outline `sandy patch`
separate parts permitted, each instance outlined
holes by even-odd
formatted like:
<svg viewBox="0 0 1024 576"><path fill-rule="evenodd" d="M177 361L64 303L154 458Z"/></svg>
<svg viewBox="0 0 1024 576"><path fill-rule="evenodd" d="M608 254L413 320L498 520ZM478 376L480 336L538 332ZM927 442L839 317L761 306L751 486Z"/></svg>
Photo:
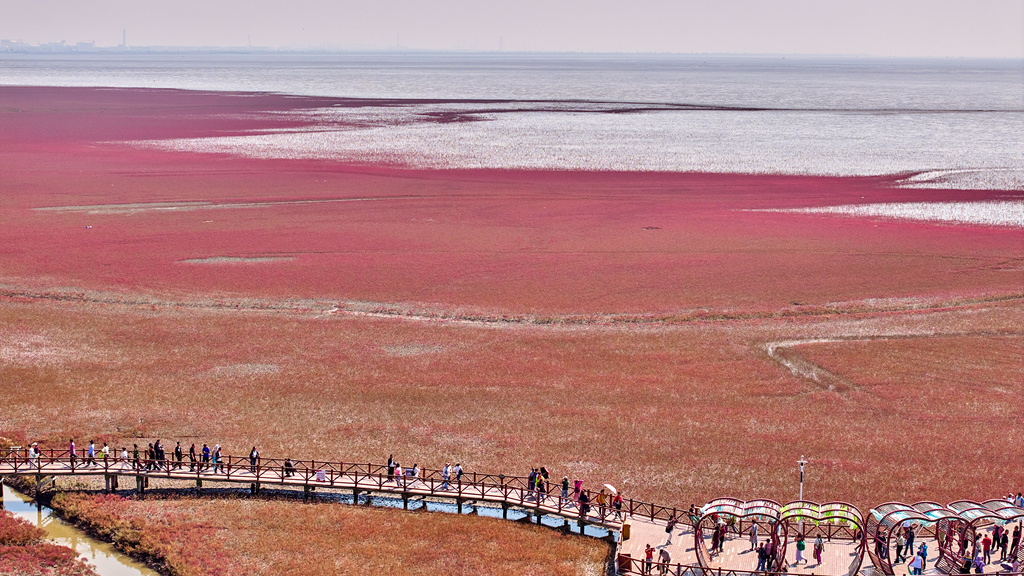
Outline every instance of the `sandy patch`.
<svg viewBox="0 0 1024 576"><path fill-rule="evenodd" d="M293 261L295 257L287 256L271 256L249 257L217 256L211 257L195 258L180 260L177 262L189 264L235 264L240 263L244 264L251 263L282 262Z"/></svg>
<svg viewBox="0 0 1024 576"><path fill-rule="evenodd" d="M280 373L281 367L275 364L253 363L239 363L237 364L222 365L215 367L208 371L208 375L218 377L236 377L255 376L270 375Z"/></svg>
<svg viewBox="0 0 1024 576"><path fill-rule="evenodd" d="M142 212L192 211L201 210L265 208L286 205L326 204L331 203L407 199L411 197L385 197L338 198L322 199L270 201L238 202L220 202L198 201L137 203L118 203L110 204L54 206L32 208L36 211L68 213L73 212L92 214L134 214Z"/></svg>
<svg viewBox="0 0 1024 576"><path fill-rule="evenodd" d="M0 363L4 363L25 366L50 366L78 359L83 355L81 351L55 344L48 337L41 335L15 335L4 337L0 342Z"/></svg>
<svg viewBox="0 0 1024 576"><path fill-rule="evenodd" d="M1024 228L1024 200L1008 200L1004 201L927 202L886 203L783 209L751 210L753 211L799 213L806 214L830 214L865 217L877 217L901 220L927 221L960 224L970 224L992 226L1003 226Z"/></svg>
<svg viewBox="0 0 1024 576"><path fill-rule="evenodd" d="M385 345L380 348L387 354L394 357L406 357L440 353L445 347L438 345L416 344L406 344L402 345Z"/></svg>

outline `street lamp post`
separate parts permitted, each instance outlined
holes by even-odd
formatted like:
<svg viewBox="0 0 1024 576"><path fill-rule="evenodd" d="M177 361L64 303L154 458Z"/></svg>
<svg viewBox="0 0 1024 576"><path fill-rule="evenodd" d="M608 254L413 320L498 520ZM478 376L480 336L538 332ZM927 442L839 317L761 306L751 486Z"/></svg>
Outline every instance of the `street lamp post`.
<svg viewBox="0 0 1024 576"><path fill-rule="evenodd" d="M799 496L799 500L803 500L803 495L804 473L804 468L807 463L802 454L800 459L797 463L799 464L800 468L800 481Z"/></svg>

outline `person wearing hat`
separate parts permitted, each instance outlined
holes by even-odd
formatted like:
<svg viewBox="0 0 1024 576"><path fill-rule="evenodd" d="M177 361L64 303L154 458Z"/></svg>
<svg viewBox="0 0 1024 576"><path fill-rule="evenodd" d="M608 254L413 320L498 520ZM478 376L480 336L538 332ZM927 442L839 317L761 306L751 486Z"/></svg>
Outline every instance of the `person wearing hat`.
<svg viewBox="0 0 1024 576"><path fill-rule="evenodd" d="M30 465L34 467L37 466L40 453L36 442L33 442L30 447L28 453L29 461Z"/></svg>

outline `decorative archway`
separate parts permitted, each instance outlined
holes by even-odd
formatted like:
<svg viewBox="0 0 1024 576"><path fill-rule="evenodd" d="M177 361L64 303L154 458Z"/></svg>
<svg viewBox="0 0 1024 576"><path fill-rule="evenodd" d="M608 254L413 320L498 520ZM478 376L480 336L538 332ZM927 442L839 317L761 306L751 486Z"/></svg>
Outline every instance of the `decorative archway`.
<svg viewBox="0 0 1024 576"><path fill-rule="evenodd" d="M777 528L781 505L771 500L755 500L747 502L734 498L726 497L713 500L701 508L701 516L694 526L695 546L698 563L704 568L709 568L713 551L709 551L706 543L705 530L714 529L721 523L726 523L730 517L736 521L737 532L741 531L744 521L764 527L771 540L773 550L785 549L784 534L779 534ZM779 541L780 535L783 540Z"/></svg>
<svg viewBox="0 0 1024 576"><path fill-rule="evenodd" d="M961 521L955 511L933 502L920 502L912 506L903 503L891 502L872 509L867 519L865 536L867 540L865 548L877 572L887 576L894 576L890 551L892 544L891 540L898 534L904 524L919 522L923 525L936 524L935 533L948 535L940 541L939 549L940 557L937 567L947 566L954 560L950 552L951 539L947 536L955 532L955 523Z"/></svg>
<svg viewBox="0 0 1024 576"><path fill-rule="evenodd" d="M698 563L704 568L710 568L713 553L708 550L705 532L732 518L726 525L735 527L737 533L745 532L753 522L766 528L765 533L770 539L772 546L771 560L774 566L785 564L788 542L800 532L806 536L850 540L854 547L853 558L849 567L841 576L853 576L858 572L863 561L865 525L861 514L857 508L846 502L831 502L822 504L806 501L795 501L782 506L771 500L755 500L746 502L733 498L720 498L710 502L703 507L694 531Z"/></svg>
<svg viewBox="0 0 1024 576"><path fill-rule="evenodd" d="M858 573L863 562L864 522L860 512L854 505L844 502L830 502L822 504L806 501L795 501L786 504L781 510L779 524L785 533L796 535L801 534L806 538L821 536L829 541L834 538L851 540L855 547L855 551L845 573L848 576L854 576ZM811 523L805 527L804 522ZM785 549L781 551L784 557Z"/></svg>
<svg viewBox="0 0 1024 576"><path fill-rule="evenodd" d="M989 500L983 503L966 500L950 503L949 508L955 510L962 520L957 527L955 546L956 554L952 553L954 546L950 545L951 551L951 556L955 563L945 570L948 573L953 573L966 561L971 560L977 553L975 546L977 532L982 527L996 523L1007 524L1024 519L1024 509L1019 508L1004 500ZM1024 552L1019 545L1016 552L1017 560L1024 561Z"/></svg>

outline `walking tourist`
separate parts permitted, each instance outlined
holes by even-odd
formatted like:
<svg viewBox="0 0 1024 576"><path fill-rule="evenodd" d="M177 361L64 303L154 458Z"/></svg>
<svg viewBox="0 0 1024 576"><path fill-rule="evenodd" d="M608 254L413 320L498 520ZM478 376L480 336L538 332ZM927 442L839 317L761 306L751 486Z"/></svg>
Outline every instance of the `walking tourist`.
<svg viewBox="0 0 1024 576"><path fill-rule="evenodd" d="M1018 554L1018 550L1021 538L1022 527L1020 522L1014 529L1011 543L1010 554L1011 558L1015 558Z"/></svg>
<svg viewBox="0 0 1024 576"><path fill-rule="evenodd" d="M449 490L449 485L451 473L451 466L449 462L447 462L442 470L442 477L443 481L441 486L441 490Z"/></svg>
<svg viewBox="0 0 1024 576"><path fill-rule="evenodd" d="M616 495L613 501L613 506L615 510L615 515L616 519L621 520L623 519L622 511L624 500L620 491Z"/></svg>
<svg viewBox="0 0 1024 576"><path fill-rule="evenodd" d="M204 471L208 469L211 457L211 451L207 444L204 443L201 451L202 457L202 468Z"/></svg>
<svg viewBox="0 0 1024 576"><path fill-rule="evenodd" d="M76 460L76 452L74 439L70 437L69 442L69 459L71 467L74 468Z"/></svg>
<svg viewBox="0 0 1024 576"><path fill-rule="evenodd" d="M641 573L648 575L652 573L654 548L649 544L646 544L644 565Z"/></svg>
<svg viewBox="0 0 1024 576"><path fill-rule="evenodd" d="M665 545L671 545L672 534L675 527L677 523L677 519L674 513L669 517L667 522L665 531L668 535L668 537Z"/></svg>
<svg viewBox="0 0 1024 576"><path fill-rule="evenodd" d="M181 469L183 465L183 461L184 455L183 450L181 446L180 441L177 440L175 450L174 448L175 469Z"/></svg>
<svg viewBox="0 0 1024 576"><path fill-rule="evenodd" d="M141 469L140 466L140 458L138 445L137 443L133 445L132 459L133 463L133 469L137 471Z"/></svg>
<svg viewBox="0 0 1024 576"><path fill-rule="evenodd" d="M569 481L567 477L563 477L561 485L561 498L564 500L568 499L569 485Z"/></svg>
<svg viewBox="0 0 1024 576"><path fill-rule="evenodd" d="M420 470L418 466L418 463L414 463L414 467L413 467L410 475L411 479L410 485L414 485L419 477L420 475Z"/></svg>
<svg viewBox="0 0 1024 576"><path fill-rule="evenodd" d="M404 474L404 470L400 463L396 461L395 464L395 473L396 477L395 479L397 487L404 487L405 483Z"/></svg>
<svg viewBox="0 0 1024 576"><path fill-rule="evenodd" d="M85 466L96 465L95 454L95 448L93 440L89 440L89 445L87 451L87 456L85 462Z"/></svg>
<svg viewBox="0 0 1024 576"><path fill-rule="evenodd" d="M992 540L988 534L985 534L982 540L983 557L985 564L991 563L991 554Z"/></svg>
<svg viewBox="0 0 1024 576"><path fill-rule="evenodd" d="M805 541L803 534L798 533L796 540L796 562L792 565L796 566L801 562L807 562L803 555L806 546Z"/></svg>
<svg viewBox="0 0 1024 576"><path fill-rule="evenodd" d="M573 497L574 501L579 501L582 494L583 481L578 479L574 481L574 492Z"/></svg>
<svg viewBox="0 0 1024 576"><path fill-rule="evenodd" d="M395 466L395 462L393 454L390 454L387 461L387 466L388 482L391 482L394 478Z"/></svg>
<svg viewBox="0 0 1024 576"><path fill-rule="evenodd" d="M719 525L715 525L714 529L712 533L712 541L710 554L714 555L718 553L719 547L720 534Z"/></svg>
<svg viewBox="0 0 1024 576"><path fill-rule="evenodd" d="M123 469L129 464L129 455L126 447L122 447L122 449L120 457L120 461Z"/></svg>
<svg viewBox="0 0 1024 576"><path fill-rule="evenodd" d="M221 448L219 445L215 445L214 452L214 473L217 473L219 467L220 472L223 473L224 471L224 465L222 456L221 452Z"/></svg>
<svg viewBox="0 0 1024 576"><path fill-rule="evenodd" d="M156 460L156 454L153 443L149 443L146 452L146 470L149 471L154 469Z"/></svg>
<svg viewBox="0 0 1024 576"><path fill-rule="evenodd" d="M718 553L724 553L724 547L727 535L727 525L721 522L719 522L720 535L718 543Z"/></svg>
<svg viewBox="0 0 1024 576"><path fill-rule="evenodd" d="M295 475L295 466L290 459L291 458L286 458L286 459L283 465L283 478L287 478Z"/></svg>
<svg viewBox="0 0 1024 576"><path fill-rule="evenodd" d="M750 549L752 551L757 549L758 539L758 526L756 522L752 522L748 532L749 535Z"/></svg>
<svg viewBox="0 0 1024 576"><path fill-rule="evenodd" d="M813 554L818 566L822 565L822 556L823 552L824 542L820 534L819 534L815 540Z"/></svg>
<svg viewBox="0 0 1024 576"><path fill-rule="evenodd" d="M760 544L757 548L757 565L754 572L760 572L764 570L767 558L767 552L766 554L765 544Z"/></svg>
<svg viewBox="0 0 1024 576"><path fill-rule="evenodd" d="M1024 495L1020 492L1019 491L1014 501L1014 505L1018 508L1024 508Z"/></svg>
<svg viewBox="0 0 1024 576"><path fill-rule="evenodd" d="M602 488L598 494L596 499L598 506L599 513L599 517L603 520L605 517L606 513L607 497L604 489Z"/></svg>
<svg viewBox="0 0 1024 576"><path fill-rule="evenodd" d="M904 560L903 556L903 552L905 548L906 544L906 540L904 531L900 530L898 534L896 542L896 554L894 563L898 564Z"/></svg>
<svg viewBox="0 0 1024 576"><path fill-rule="evenodd" d="M922 562L921 571L925 570L927 567L927 556L928 550L926 542L922 542L918 550L918 554L921 556Z"/></svg>
<svg viewBox="0 0 1024 576"><path fill-rule="evenodd" d="M38 467L38 463L40 456L40 451L36 442L33 442L30 447L28 454L29 462L30 466L34 467Z"/></svg>
<svg viewBox="0 0 1024 576"><path fill-rule="evenodd" d="M770 539L765 542L764 546L766 558L764 570L769 572L773 570L774 558L775 547Z"/></svg>
<svg viewBox="0 0 1024 576"><path fill-rule="evenodd" d="M195 443L192 443L189 451L190 467L190 472L195 471L197 459L196 448Z"/></svg>
<svg viewBox="0 0 1024 576"><path fill-rule="evenodd" d="M102 447L100 451L100 455L104 462L104 466L108 465L107 464L110 452L110 448L106 442L104 442Z"/></svg>

